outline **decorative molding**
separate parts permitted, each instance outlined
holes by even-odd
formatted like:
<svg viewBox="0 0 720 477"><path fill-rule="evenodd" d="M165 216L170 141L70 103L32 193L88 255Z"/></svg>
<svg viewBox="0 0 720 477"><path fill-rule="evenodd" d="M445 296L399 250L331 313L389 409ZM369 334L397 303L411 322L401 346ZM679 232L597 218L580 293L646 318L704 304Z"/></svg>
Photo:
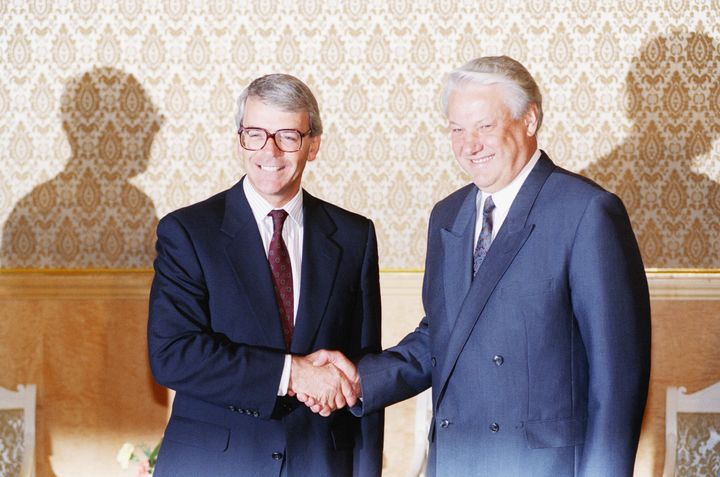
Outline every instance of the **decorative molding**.
<svg viewBox="0 0 720 477"><path fill-rule="evenodd" d="M29 296L65 298L69 299L103 297L147 298L152 280L152 269L139 269L137 270L4 270L0 271L0 297L25 297ZM683 272L664 272L655 270L647 272L651 298L665 300L720 300L720 273L713 271L687 273ZM421 295L423 272L419 270L412 271L381 271L380 276L382 293L387 297Z"/></svg>
<svg viewBox="0 0 720 477"><path fill-rule="evenodd" d="M651 298L658 300L708 300L715 301L720 300L720 273L707 272L709 273L648 273L648 280Z"/></svg>
<svg viewBox="0 0 720 477"><path fill-rule="evenodd" d="M134 271L6 271L0 272L0 297L4 298L9 297L25 298L30 297L45 298L52 297L60 299L117 298L140 299L147 299L152 279L152 272L148 270Z"/></svg>

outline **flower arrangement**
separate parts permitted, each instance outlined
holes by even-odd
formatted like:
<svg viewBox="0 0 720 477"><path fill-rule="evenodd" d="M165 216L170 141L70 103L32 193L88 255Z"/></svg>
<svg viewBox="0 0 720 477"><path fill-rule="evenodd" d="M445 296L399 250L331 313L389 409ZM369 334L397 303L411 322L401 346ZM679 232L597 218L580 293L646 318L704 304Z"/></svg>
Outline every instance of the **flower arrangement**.
<svg viewBox="0 0 720 477"><path fill-rule="evenodd" d="M140 451L132 444L128 442L124 443L115 458L123 469L128 469L130 462L138 462L138 468L137 477L152 477L161 443L161 441L152 449L143 445L140 446Z"/></svg>

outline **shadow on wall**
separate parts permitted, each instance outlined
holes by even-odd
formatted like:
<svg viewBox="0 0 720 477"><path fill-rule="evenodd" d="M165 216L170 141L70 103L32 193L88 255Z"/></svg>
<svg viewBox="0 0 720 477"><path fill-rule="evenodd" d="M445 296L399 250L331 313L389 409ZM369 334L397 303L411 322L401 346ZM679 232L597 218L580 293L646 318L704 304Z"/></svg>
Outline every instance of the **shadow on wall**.
<svg viewBox="0 0 720 477"><path fill-rule="evenodd" d="M147 169L152 142L162 123L162 117L134 76L113 68L96 68L68 81L61 99L62 125L71 147L72 155L64 170L52 179L37 186L17 203L4 226L0 262L3 268L146 268L152 265L157 217L153 201L128 180Z"/></svg>
<svg viewBox="0 0 720 477"><path fill-rule="evenodd" d="M628 209L638 238L646 267L679 268L720 268L720 186L707 176L692 170L693 160L710 152L714 141L720 134L720 54L716 43L708 34L676 31L668 35L651 38L635 58L626 78L626 111L633 124L628 138L619 146L581 172L620 196Z"/></svg>

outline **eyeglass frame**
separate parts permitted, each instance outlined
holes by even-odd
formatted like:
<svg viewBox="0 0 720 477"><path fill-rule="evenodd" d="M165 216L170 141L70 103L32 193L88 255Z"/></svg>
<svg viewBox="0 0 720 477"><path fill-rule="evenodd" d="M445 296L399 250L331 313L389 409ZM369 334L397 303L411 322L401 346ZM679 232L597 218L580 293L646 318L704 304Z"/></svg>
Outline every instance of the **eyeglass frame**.
<svg viewBox="0 0 720 477"><path fill-rule="evenodd" d="M312 132L312 128L303 133L296 129L288 128L279 129L272 133L266 129L261 127L246 127L241 125L237 132L241 147L249 151L258 151L263 149L267 145L267 141L272 138L277 148L282 152L291 153L299 151L302 147L303 143L303 138L311 134ZM287 151L281 148L275 138L276 134L286 131L294 131L300 135L300 143L297 149L291 151ZM243 144L242 137L242 131L251 129L261 130L265 133L266 137L265 141L262 146L256 149L250 149Z"/></svg>

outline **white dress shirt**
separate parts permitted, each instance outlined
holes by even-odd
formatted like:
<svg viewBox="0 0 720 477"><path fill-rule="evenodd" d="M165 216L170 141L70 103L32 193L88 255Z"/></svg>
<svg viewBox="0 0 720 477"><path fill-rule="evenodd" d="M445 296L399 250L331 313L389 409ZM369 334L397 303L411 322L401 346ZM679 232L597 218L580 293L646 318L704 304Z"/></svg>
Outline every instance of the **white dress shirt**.
<svg viewBox="0 0 720 477"><path fill-rule="evenodd" d="M296 195L282 207L278 208L285 210L288 214L283 226L282 235L288 251L292 270L293 292L293 320L296 321L300 291L300 282L302 262L303 236L303 196L301 188ZM274 226L272 218L268 215L270 211L276 209L263 198L254 188L247 177L243 181L243 189L257 224L263 243L265 253L267 257ZM291 364L291 355L286 354L284 367L277 395L283 396L287 394Z"/></svg>
<svg viewBox="0 0 720 477"><path fill-rule="evenodd" d="M538 148L528 162L513 180L501 190L491 194L479 191L476 198L476 217L475 232L473 246L474 251L482 228L483 210L484 203L487 198L492 196L495 207L492 212L493 222L492 239L494 239L501 227L509 212L511 206L520 189L533 168L539 159L541 154Z"/></svg>

